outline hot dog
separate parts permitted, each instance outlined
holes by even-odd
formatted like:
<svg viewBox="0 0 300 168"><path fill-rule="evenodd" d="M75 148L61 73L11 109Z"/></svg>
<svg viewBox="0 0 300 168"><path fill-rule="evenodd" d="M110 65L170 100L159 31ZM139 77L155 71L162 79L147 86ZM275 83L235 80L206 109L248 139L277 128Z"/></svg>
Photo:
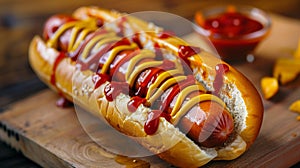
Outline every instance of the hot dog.
<svg viewBox="0 0 300 168"><path fill-rule="evenodd" d="M200 48L190 46L182 40L172 35L166 33L160 28L142 21L136 18L115 12L92 7L83 7L74 12L73 16L61 15L55 15L46 22L42 38L36 37L32 40L29 51L29 57L31 65L41 79L67 99L75 101L84 108L98 116L99 114L118 130L133 137L144 137L136 140L148 149L162 158L176 166L185 167L183 166L196 167L201 166L212 160L230 160L236 158L246 151L253 142L258 134L261 125L263 108L260 97L253 85L240 73L229 65L206 52Z"/></svg>

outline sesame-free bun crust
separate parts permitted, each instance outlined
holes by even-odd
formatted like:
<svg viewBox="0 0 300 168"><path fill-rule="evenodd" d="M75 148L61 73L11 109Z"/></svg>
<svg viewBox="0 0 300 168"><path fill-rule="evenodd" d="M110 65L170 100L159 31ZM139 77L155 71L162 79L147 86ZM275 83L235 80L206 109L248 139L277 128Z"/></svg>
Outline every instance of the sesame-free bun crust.
<svg viewBox="0 0 300 168"><path fill-rule="evenodd" d="M147 135L144 131L144 124L147 118L147 113L151 110L141 105L134 114L129 112L126 105L130 98L129 96L122 93L112 102L108 102L104 95L104 84L95 89L92 79L93 72L89 70L83 71L76 70L75 65L76 63L69 58L64 58L58 65L55 72L52 72L55 60L60 53L53 48L49 48L43 40L37 35L31 42L29 50L29 58L31 66L43 82L44 82L51 88L59 92L69 99L95 115L97 117L102 117L113 127L137 141L150 151L174 165L180 167L198 167L204 165L212 160L231 160L237 158L247 150L257 137L261 125L263 108L259 94L249 80L239 72L229 65L230 69L225 75L225 83L220 92L222 100L225 102L234 118L236 127L236 134L232 142L221 148L203 148L198 146L176 127L163 118L160 118L159 128L154 135ZM191 61L191 66L195 73L195 77L209 89L212 89L212 84L215 73L214 66L219 63L225 63L206 52L201 52L201 54L193 57ZM112 21L122 15L114 11L106 10L93 7L83 7L75 11L74 16L83 19L87 17L99 17L107 21ZM175 48L180 44L187 44L181 40L173 42L167 41L160 41L149 37L149 39L161 43L168 43L167 49L171 50ZM135 29L142 29L146 27L146 23L135 18L128 20L135 23ZM56 87L50 81L53 73L55 73Z"/></svg>

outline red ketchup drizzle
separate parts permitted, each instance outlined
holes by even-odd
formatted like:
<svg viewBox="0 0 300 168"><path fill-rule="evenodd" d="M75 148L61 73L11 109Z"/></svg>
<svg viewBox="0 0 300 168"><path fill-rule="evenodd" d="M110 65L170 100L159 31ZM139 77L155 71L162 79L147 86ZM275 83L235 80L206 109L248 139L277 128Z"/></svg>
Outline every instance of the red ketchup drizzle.
<svg viewBox="0 0 300 168"><path fill-rule="evenodd" d="M195 84L195 80L194 76L190 75L186 77L188 78L187 79L181 82L180 82L171 88L172 90L169 92L168 93L165 97L161 102L160 108L159 109L163 111L168 113L170 112L168 108L171 108L170 105L172 101L178 93L186 87L194 84Z"/></svg>
<svg viewBox="0 0 300 168"><path fill-rule="evenodd" d="M99 71L103 66L106 62L108 58L108 55L105 54L107 53L114 48L119 46L122 45L129 45L132 43L126 38L122 38L122 39L116 42L110 44L109 43L107 47L100 52L97 53L96 56L97 54L96 58L100 58L98 62L98 67L97 71ZM102 56L107 56L105 57Z"/></svg>
<svg viewBox="0 0 300 168"><path fill-rule="evenodd" d="M107 33L107 30L103 29L99 29L101 30L98 30L89 34L79 46L75 51L68 53L68 57L69 57L74 61L75 61L79 58L78 57L83 50L91 39L95 38L98 34L99 35Z"/></svg>
<svg viewBox="0 0 300 168"><path fill-rule="evenodd" d="M123 65L132 59L132 58L140 53L140 50L138 49L136 50L127 50L127 52L125 52L125 54L121 59L117 60L115 59L114 63L110 66L109 74L112 76L113 80L115 80L123 82L124 81L125 83L125 74L119 75L118 74L123 72L118 72L118 71L121 67Z"/></svg>
<svg viewBox="0 0 300 168"><path fill-rule="evenodd" d="M199 47L189 46L180 45L178 49L178 53L179 57L185 61L185 63L189 65L190 63L188 59L188 57L192 56L201 52L201 49Z"/></svg>
<svg viewBox="0 0 300 168"><path fill-rule="evenodd" d="M153 67L143 71L139 76L135 84L134 89L133 87L134 93L133 91L134 96L146 97L147 92L149 87L156 79L159 74L162 70L162 69ZM143 79L142 81L139 79Z"/></svg>
<svg viewBox="0 0 300 168"><path fill-rule="evenodd" d="M131 98L127 105L128 110L131 112L135 112L136 110L139 106L140 105L145 103L148 101L144 98L142 98L138 96L135 96Z"/></svg>
<svg viewBox="0 0 300 168"><path fill-rule="evenodd" d="M160 45L157 43L154 44L154 48L155 52L154 50L157 60L163 60L163 55Z"/></svg>
<svg viewBox="0 0 300 168"><path fill-rule="evenodd" d="M123 45L131 45L131 44L130 40L126 38L122 38L122 39L114 43L110 50L118 46Z"/></svg>
<svg viewBox="0 0 300 168"><path fill-rule="evenodd" d="M56 82L56 77L55 73L57 68L59 64L66 56L67 55L63 52L60 52L55 61L53 65L53 68L52 73L50 77L50 83L55 87L57 87ZM56 106L59 107L63 108L70 107L72 104L72 102L71 102L64 97L59 98L56 102ZM63 96L63 93L57 89L60 95Z"/></svg>
<svg viewBox="0 0 300 168"><path fill-rule="evenodd" d="M96 73L96 75L95 73L92 77L92 80L94 83L95 84L94 89L98 88L100 86L106 82L106 81L110 81L111 79L111 77L109 75Z"/></svg>
<svg viewBox="0 0 300 168"><path fill-rule="evenodd" d="M62 14L58 14L49 18L46 22L44 26L43 35L43 37L46 41L50 39L59 28L60 27L64 24L69 22L73 22L78 20L77 19L72 17L72 16Z"/></svg>
<svg viewBox="0 0 300 168"><path fill-rule="evenodd" d="M50 83L54 86L56 87L56 78L55 73L59 63L63 60L66 56L64 52L60 52L55 61L53 65L52 73L50 77Z"/></svg>
<svg viewBox="0 0 300 168"><path fill-rule="evenodd" d="M132 36L132 41L137 44L139 48L143 48L143 46L140 40L139 35L140 34L136 33Z"/></svg>
<svg viewBox="0 0 300 168"><path fill-rule="evenodd" d="M78 63L80 66L81 70L86 70L91 69L89 70L97 71L102 68L103 64L107 61L106 59L108 58L103 58L104 55L111 50L116 47L122 45L129 45L132 43L126 38L124 38L119 41L112 43L108 44L100 50L95 54L88 57L87 59L83 60L79 59L78 62ZM93 69L91 68L93 64L98 64L98 69ZM102 33L104 33L103 31ZM87 41L88 43L88 40Z"/></svg>
<svg viewBox="0 0 300 168"><path fill-rule="evenodd" d="M109 83L105 86L104 91L104 93L106 97L107 100L111 102L112 101L121 93L128 94L129 90L129 85L127 83L123 82L117 82L113 81Z"/></svg>
<svg viewBox="0 0 300 168"><path fill-rule="evenodd" d="M104 24L104 20L100 18L96 18L96 21L97 27L102 27Z"/></svg>
<svg viewBox="0 0 300 168"><path fill-rule="evenodd" d="M127 20L128 19L124 16L122 17L118 20L118 21L117 25L119 29L119 33L118 31L117 34L119 36L124 36L124 27L125 29L124 24Z"/></svg>
<svg viewBox="0 0 300 168"><path fill-rule="evenodd" d="M174 33L170 31L165 31L161 32L158 36L160 39L164 39L174 36L175 33Z"/></svg>
<svg viewBox="0 0 300 168"><path fill-rule="evenodd" d="M218 95L220 90L224 83L224 74L229 71L229 66L225 64L217 64L215 68L216 72L216 74L213 84L214 91L213 94Z"/></svg>
<svg viewBox="0 0 300 168"><path fill-rule="evenodd" d="M174 68L175 64L171 61L167 60L164 60L162 65L158 67L149 68L141 73L136 81L136 85L134 89L135 90L134 94L135 96L146 97L146 95L150 86L150 85L154 83L159 74L166 70L173 68ZM142 81L139 79L143 79Z"/></svg>
<svg viewBox="0 0 300 168"><path fill-rule="evenodd" d="M166 119L168 121L172 120L170 115L159 110L153 110L148 113L146 124L145 122L144 126L144 130L147 135L152 135L157 131L159 124L159 118L162 117Z"/></svg>
<svg viewBox="0 0 300 168"><path fill-rule="evenodd" d="M84 71L85 70L89 70L96 71L96 73L98 69L97 68L98 63L99 65L99 61L104 54L107 53L110 48L112 44L105 44L105 46L95 54L93 55L88 56L87 58L83 60L79 58L78 57L77 63L77 67L79 64L80 70ZM97 67L94 67L95 66Z"/></svg>

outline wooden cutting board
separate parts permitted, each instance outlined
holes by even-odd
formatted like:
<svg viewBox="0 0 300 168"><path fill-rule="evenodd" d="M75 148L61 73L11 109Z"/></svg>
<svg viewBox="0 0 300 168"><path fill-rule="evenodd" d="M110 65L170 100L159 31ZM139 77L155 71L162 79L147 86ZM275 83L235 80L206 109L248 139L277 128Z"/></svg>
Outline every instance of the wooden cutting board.
<svg viewBox="0 0 300 168"><path fill-rule="evenodd" d="M86 131L96 133L106 141L105 144L115 144L125 148L132 142L116 137L112 134L113 130L104 124L99 124L95 128L93 124L102 122L95 118L88 126L82 127L81 122L77 117L74 108L68 108L62 109L55 106L55 103L58 97L55 93L47 89L33 96L20 101L8 107L6 111L0 114L0 138L17 150L21 151L27 157L44 167L135 167L167 167L171 165L154 156L146 156L142 158L130 158L114 154L101 147L88 135ZM247 152L237 159L232 161L215 161L210 163L205 167L266 167L287 167L300 161L300 121L296 120L297 113L293 113L288 110L289 105L294 101L300 98L300 78L285 86L281 86L279 92L273 99L268 101L264 100L265 113L261 131L257 139L251 148ZM252 63L245 63L234 66L246 75L255 85L260 92L259 82L262 76L271 76L273 64L276 58L281 57L291 57L292 51L296 49L298 41L300 37L300 22L295 20L275 15L272 15L273 25L270 36L257 48L255 55L256 60ZM196 40L194 34L187 37L191 40ZM91 117L87 112L85 117Z"/></svg>

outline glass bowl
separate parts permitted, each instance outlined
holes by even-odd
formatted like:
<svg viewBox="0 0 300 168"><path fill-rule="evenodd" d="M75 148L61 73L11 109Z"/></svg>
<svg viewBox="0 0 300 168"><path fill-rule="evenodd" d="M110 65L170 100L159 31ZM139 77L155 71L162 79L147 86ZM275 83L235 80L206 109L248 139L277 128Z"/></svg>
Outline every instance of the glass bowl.
<svg viewBox="0 0 300 168"><path fill-rule="evenodd" d="M229 5L225 6L217 6L204 9L197 11L195 15L195 30L196 32L206 36L210 39L222 59L228 62L246 61L248 55L252 53L258 44L269 34L271 25L271 20L267 13L259 9L254 7L233 5Z"/></svg>

